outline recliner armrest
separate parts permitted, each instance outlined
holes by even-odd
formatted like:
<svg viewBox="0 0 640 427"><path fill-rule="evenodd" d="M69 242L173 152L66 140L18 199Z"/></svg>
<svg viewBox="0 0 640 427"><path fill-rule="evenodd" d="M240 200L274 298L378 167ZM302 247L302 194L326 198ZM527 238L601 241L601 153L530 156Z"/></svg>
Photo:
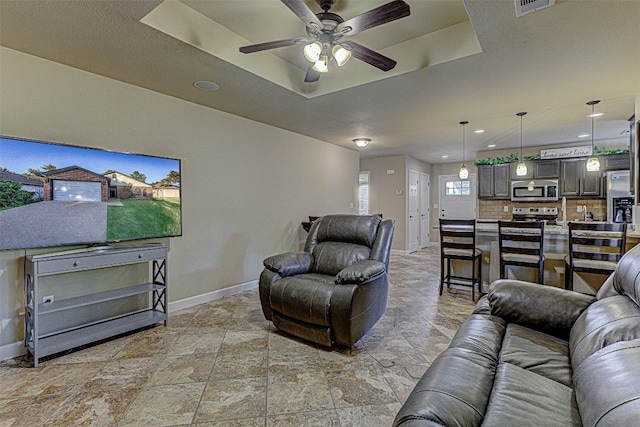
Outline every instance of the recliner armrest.
<svg viewBox="0 0 640 427"><path fill-rule="evenodd" d="M269 270L279 274L282 277L292 276L298 274L308 273L312 263L312 255L303 251L297 252L289 252L267 257L262 264Z"/></svg>
<svg viewBox="0 0 640 427"><path fill-rule="evenodd" d="M488 297L491 308L491 314L502 318L509 323L515 323L557 336L566 338L575 322L582 312L592 303L596 301L595 297L568 290L522 281L505 279L495 281L491 286Z"/></svg>
<svg viewBox="0 0 640 427"><path fill-rule="evenodd" d="M337 274L335 280L337 284L359 284L367 282L376 278L384 274L386 270L385 264L381 262L373 260L364 260L366 261L361 261L343 269Z"/></svg>

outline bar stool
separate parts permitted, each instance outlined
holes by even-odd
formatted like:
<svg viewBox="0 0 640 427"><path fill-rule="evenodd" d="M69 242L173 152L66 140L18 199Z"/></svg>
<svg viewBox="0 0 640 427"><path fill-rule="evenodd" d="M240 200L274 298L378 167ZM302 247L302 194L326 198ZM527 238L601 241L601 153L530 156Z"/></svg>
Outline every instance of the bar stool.
<svg viewBox="0 0 640 427"><path fill-rule="evenodd" d="M500 260L500 279L506 279L506 266L510 265L534 268L538 268L538 283L544 284L544 256L543 252L544 238L544 222L540 221L498 221L499 244Z"/></svg>
<svg viewBox="0 0 640 427"><path fill-rule="evenodd" d="M451 284L466 286L471 286L472 298L475 302L475 285L478 284L478 292L481 292L482 274L481 275L482 265L481 260L482 252L475 246L476 236L476 224L475 220L453 220L440 218L440 242L441 256L440 271L441 277L439 290L439 294L442 295L445 282L448 289ZM453 275L451 269L451 259L452 260L471 261L472 267L472 272L471 277ZM447 265L446 276L445 273L445 259Z"/></svg>
<svg viewBox="0 0 640 427"><path fill-rule="evenodd" d="M569 253L565 258L565 289L573 290L573 273L581 272L605 275L610 275L615 269L619 260L625 252L627 223L583 223L569 222Z"/></svg>

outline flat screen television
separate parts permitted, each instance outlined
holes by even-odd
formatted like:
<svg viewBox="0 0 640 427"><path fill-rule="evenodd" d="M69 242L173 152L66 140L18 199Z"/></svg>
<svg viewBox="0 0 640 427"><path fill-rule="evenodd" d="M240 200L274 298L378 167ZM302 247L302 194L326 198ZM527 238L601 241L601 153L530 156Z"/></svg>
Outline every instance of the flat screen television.
<svg viewBox="0 0 640 427"><path fill-rule="evenodd" d="M181 163L179 159L111 151L47 142L0 136L0 250L99 244L144 239L180 236L182 232L181 186Z"/></svg>

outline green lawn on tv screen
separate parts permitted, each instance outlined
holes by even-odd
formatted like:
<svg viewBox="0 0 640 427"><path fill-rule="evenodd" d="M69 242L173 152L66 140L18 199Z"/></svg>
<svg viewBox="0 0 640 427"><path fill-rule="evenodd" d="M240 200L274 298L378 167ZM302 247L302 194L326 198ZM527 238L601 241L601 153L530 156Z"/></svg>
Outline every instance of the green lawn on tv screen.
<svg viewBox="0 0 640 427"><path fill-rule="evenodd" d="M147 237L173 236L181 234L180 207L180 201L166 200L129 199L121 201L123 206L108 206L107 219L107 237L108 241L135 239Z"/></svg>

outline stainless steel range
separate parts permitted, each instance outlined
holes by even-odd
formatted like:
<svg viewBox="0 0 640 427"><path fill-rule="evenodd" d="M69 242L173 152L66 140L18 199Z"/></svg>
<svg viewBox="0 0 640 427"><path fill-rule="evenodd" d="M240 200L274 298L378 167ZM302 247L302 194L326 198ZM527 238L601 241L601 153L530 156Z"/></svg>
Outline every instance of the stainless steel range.
<svg viewBox="0 0 640 427"><path fill-rule="evenodd" d="M556 225L558 216L558 207L514 207L512 210L512 219L516 221L546 221L550 225Z"/></svg>

